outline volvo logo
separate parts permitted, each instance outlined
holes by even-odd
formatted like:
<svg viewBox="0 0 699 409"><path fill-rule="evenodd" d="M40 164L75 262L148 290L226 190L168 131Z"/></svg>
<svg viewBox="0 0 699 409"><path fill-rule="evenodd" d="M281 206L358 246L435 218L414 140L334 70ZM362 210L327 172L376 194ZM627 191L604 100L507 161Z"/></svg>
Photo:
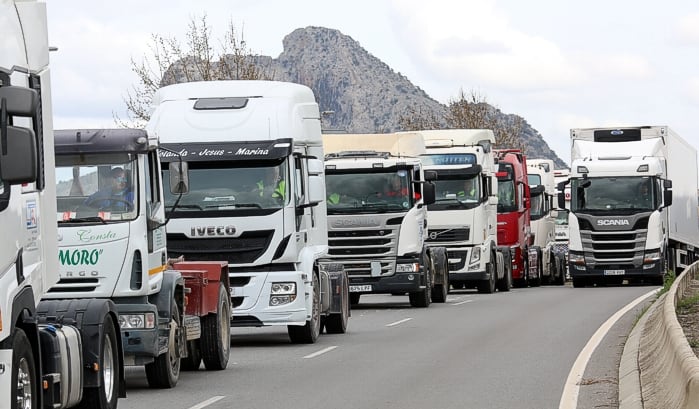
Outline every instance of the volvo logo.
<svg viewBox="0 0 699 409"><path fill-rule="evenodd" d="M376 219L369 218L371 219L340 219L332 220L331 226L335 228L352 227L373 227L380 226L380 222Z"/></svg>
<svg viewBox="0 0 699 409"><path fill-rule="evenodd" d="M626 226L630 225L630 224L629 220L623 219L599 219L601 220L597 220L597 225L600 226Z"/></svg>
<svg viewBox="0 0 699 409"><path fill-rule="evenodd" d="M234 226L196 226L191 228L191 236L195 237L212 236L231 236L235 234L236 230Z"/></svg>

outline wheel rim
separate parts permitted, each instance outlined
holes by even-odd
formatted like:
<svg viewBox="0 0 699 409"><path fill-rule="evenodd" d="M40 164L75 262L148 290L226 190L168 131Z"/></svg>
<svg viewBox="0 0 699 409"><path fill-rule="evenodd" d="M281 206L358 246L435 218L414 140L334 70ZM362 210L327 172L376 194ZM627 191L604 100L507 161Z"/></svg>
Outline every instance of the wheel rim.
<svg viewBox="0 0 699 409"><path fill-rule="evenodd" d="M316 274L314 275L313 284L314 282L313 297L313 302L311 322L312 322L314 333L318 333L320 329L320 323L319 306L320 300L319 281Z"/></svg>
<svg viewBox="0 0 699 409"><path fill-rule="evenodd" d="M114 391L114 366L113 368L114 355L112 343L110 337L106 337L105 341L104 350L104 357L102 365L102 372L103 380L105 388L105 393L106 401L109 402L112 400L112 396Z"/></svg>
<svg viewBox="0 0 699 409"><path fill-rule="evenodd" d="M226 356L229 352L230 346L230 313L228 307L228 305L224 299L220 309L219 318L219 324L221 333L222 347L223 352Z"/></svg>
<svg viewBox="0 0 699 409"><path fill-rule="evenodd" d="M17 401L17 408L24 409L31 409L33 405L33 400L30 370L28 361L24 358L20 358L18 365L17 384L16 383L17 393L16 397Z"/></svg>
<svg viewBox="0 0 699 409"><path fill-rule="evenodd" d="M172 328L171 328L169 340L169 348L168 352L169 357L170 365L173 375L178 375L179 371L180 358L178 356L177 349L175 349L179 347L179 326L176 320L172 320L171 323Z"/></svg>

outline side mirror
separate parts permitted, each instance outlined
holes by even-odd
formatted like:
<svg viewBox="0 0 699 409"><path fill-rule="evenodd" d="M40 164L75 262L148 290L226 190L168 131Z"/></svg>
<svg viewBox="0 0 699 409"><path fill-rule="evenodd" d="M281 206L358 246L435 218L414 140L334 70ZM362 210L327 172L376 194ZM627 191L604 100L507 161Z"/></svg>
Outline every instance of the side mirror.
<svg viewBox="0 0 699 409"><path fill-rule="evenodd" d="M12 185L36 182L38 177L37 164L38 157L35 134L32 129L12 126L7 126L2 132L3 147L0 151L0 174L3 180Z"/></svg>
<svg viewBox="0 0 699 409"><path fill-rule="evenodd" d="M488 205L495 206L497 206L498 202L498 197L496 196L489 196L488 199Z"/></svg>
<svg viewBox="0 0 699 409"><path fill-rule="evenodd" d="M422 185L422 198L425 205L429 205L435 203L436 199L436 189L434 184L432 183L426 183Z"/></svg>
<svg viewBox="0 0 699 409"><path fill-rule="evenodd" d="M189 192L188 183L188 162L169 162L169 176L170 192L173 194L185 194Z"/></svg>
<svg viewBox="0 0 699 409"><path fill-rule="evenodd" d="M558 208L562 209L566 209L565 202L565 193L566 187L569 183L569 180L566 180L557 184L557 191L559 192L557 195L557 200Z"/></svg>
<svg viewBox="0 0 699 409"><path fill-rule="evenodd" d="M425 181L429 181L428 182L437 180L437 172L435 171L427 170L425 171L424 172L424 177Z"/></svg>
<svg viewBox="0 0 699 409"><path fill-rule="evenodd" d="M663 183L664 187L663 194L663 202L665 207L667 207L671 206L673 201L672 182L671 180L664 180Z"/></svg>
<svg viewBox="0 0 699 409"><path fill-rule="evenodd" d="M324 163L322 160L316 159L309 159L308 162L308 174L311 176L317 176L323 174L324 170Z"/></svg>
<svg viewBox="0 0 699 409"><path fill-rule="evenodd" d="M308 201L312 203L318 203L325 200L325 185L323 177L319 176L309 176Z"/></svg>

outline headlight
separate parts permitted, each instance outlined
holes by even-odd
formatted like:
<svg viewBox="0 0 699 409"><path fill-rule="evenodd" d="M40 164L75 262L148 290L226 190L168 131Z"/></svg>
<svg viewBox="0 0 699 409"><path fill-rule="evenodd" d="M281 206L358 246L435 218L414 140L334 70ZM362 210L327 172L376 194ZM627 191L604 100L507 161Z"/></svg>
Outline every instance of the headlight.
<svg viewBox="0 0 699 409"><path fill-rule="evenodd" d="M275 282L277 283L272 283L271 294L276 295L296 295L296 282Z"/></svg>
<svg viewBox="0 0 699 409"><path fill-rule="evenodd" d="M470 264L476 263L480 262L481 254L481 248L479 247L474 247L471 253L470 260Z"/></svg>
<svg viewBox="0 0 699 409"><path fill-rule="evenodd" d="M570 263L578 265L585 265L585 259L583 254L581 254L569 253L568 258Z"/></svg>
<svg viewBox="0 0 699 409"><path fill-rule="evenodd" d="M411 263L409 264L397 264L396 267L396 272L399 273L412 273L419 272L420 264L418 263Z"/></svg>
<svg viewBox="0 0 699 409"><path fill-rule="evenodd" d="M119 324L122 329L151 329L155 327L155 313L142 313L140 314L119 314Z"/></svg>
<svg viewBox="0 0 699 409"><path fill-rule="evenodd" d="M644 257L643 263L646 264L654 263L660 260L660 252L659 250L655 250L653 251L646 251Z"/></svg>

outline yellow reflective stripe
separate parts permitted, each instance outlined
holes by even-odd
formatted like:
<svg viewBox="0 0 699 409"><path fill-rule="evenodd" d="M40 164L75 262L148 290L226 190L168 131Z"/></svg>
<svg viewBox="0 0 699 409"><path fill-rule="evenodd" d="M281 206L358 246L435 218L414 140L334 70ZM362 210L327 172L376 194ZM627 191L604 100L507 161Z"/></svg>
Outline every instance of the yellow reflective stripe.
<svg viewBox="0 0 699 409"><path fill-rule="evenodd" d="M164 271L166 267L165 265L161 265L161 266L151 269L150 268L148 272L149 276L160 273L160 272Z"/></svg>

